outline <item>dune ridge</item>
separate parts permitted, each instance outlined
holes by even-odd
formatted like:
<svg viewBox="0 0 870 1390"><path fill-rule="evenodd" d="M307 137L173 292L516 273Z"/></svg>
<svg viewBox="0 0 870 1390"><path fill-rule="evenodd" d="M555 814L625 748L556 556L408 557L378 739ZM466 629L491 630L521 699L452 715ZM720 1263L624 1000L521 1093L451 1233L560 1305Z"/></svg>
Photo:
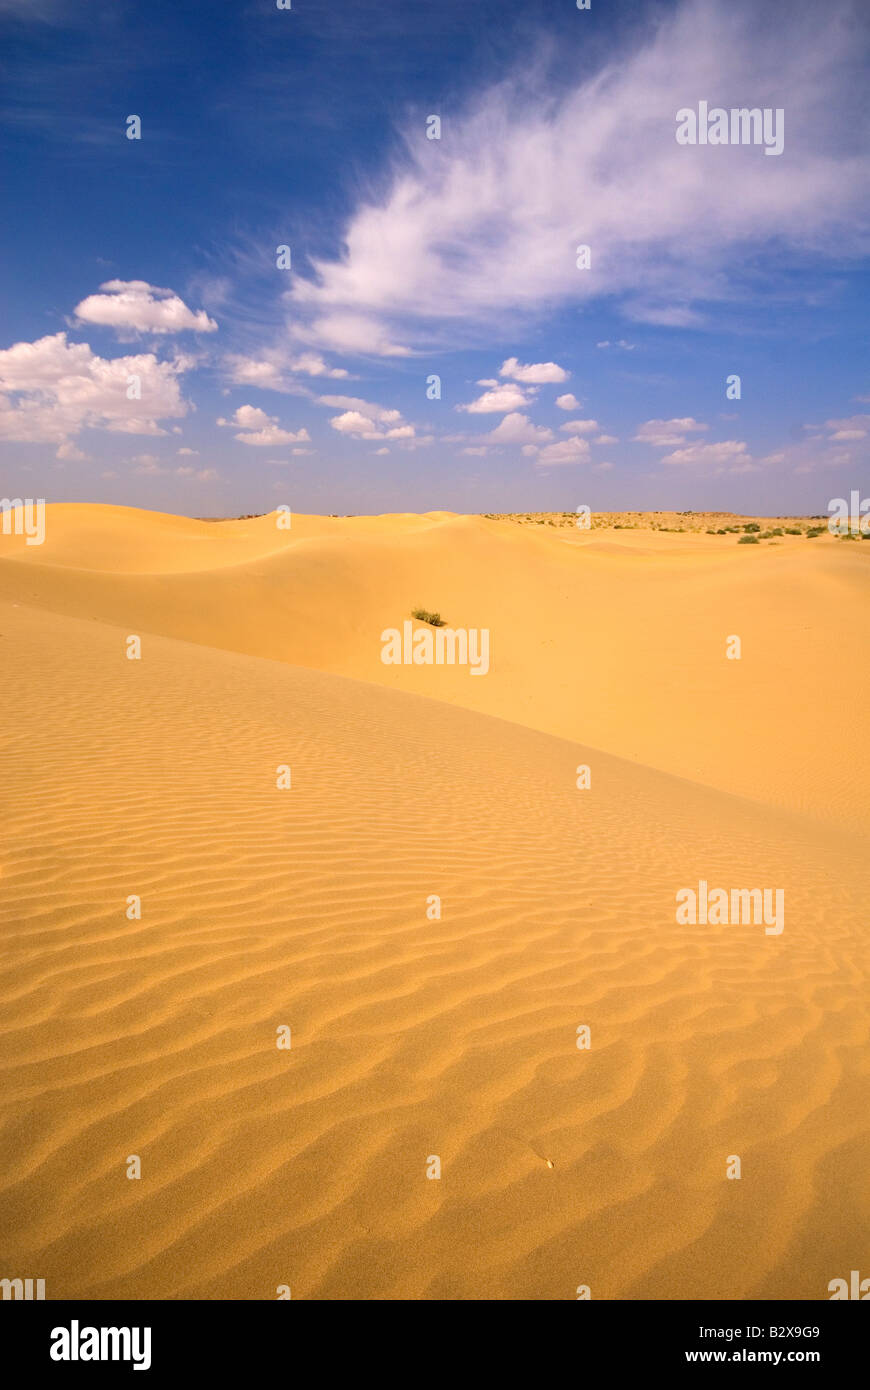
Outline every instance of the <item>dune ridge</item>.
<svg viewBox="0 0 870 1390"><path fill-rule="evenodd" d="M870 753L862 736L862 675L870 634L870 547L838 545L828 537L768 548L722 547L719 537L636 531L559 531L454 515L342 518L293 517L290 531L278 531L275 515L228 522L203 522L122 508L67 504L46 508L46 544L28 548L19 537L0 537L0 596L67 614L129 625L128 631L153 633L345 675L476 709L752 799L834 821L848 832L870 825ZM419 604L438 610L454 626L490 629L492 664L486 679L469 679L466 669L387 666L380 661L382 629L399 626ZM726 638L735 633L743 640L742 661L726 661Z"/></svg>

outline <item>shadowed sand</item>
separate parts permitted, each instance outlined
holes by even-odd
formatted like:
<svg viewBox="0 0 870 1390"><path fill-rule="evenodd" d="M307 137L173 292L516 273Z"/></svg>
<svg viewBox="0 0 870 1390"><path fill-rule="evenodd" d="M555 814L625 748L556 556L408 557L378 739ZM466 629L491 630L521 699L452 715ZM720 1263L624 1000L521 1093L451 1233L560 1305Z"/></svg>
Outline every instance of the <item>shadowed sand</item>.
<svg viewBox="0 0 870 1390"><path fill-rule="evenodd" d="M3 770L0 1246L7 1271L46 1278L48 1296L272 1298L283 1283L299 1298L569 1298L585 1283L595 1298L826 1298L828 1281L861 1265L870 1206L867 1188L866 754L857 736L866 659L865 556L858 547L712 552L703 536L566 537L468 517L296 518L287 536L268 518L214 525L111 508L50 508L43 548L0 537L0 634L5 702ZM448 668L383 668L379 637L419 603L439 608L454 625L490 627L494 664L486 679ZM785 932L768 937L761 926L676 926L674 892L702 878L724 885L785 887ZM743 662L723 658L728 633L744 636ZM143 636L142 661L124 659L126 634ZM578 763L592 766L592 790L575 789ZM276 790L276 768L292 765L292 791ZM142 1180L126 1180L127 1155L142 1156ZM730 1154L743 1159L742 1181L724 1179ZM131 893L142 895L142 921L124 917ZM274 1046L280 1024L294 1030L289 1053ZM428 895L442 896L442 920L426 919ZM592 1028L591 1050L576 1049L579 1024ZM439 1182L424 1176L432 1153L444 1164Z"/></svg>

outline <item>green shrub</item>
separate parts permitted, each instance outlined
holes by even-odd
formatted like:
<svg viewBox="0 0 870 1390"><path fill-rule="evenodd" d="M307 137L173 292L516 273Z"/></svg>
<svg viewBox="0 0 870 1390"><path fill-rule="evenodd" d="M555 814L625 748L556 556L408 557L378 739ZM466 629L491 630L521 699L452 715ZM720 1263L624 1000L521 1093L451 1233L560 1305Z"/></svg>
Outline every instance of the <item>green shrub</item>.
<svg viewBox="0 0 870 1390"><path fill-rule="evenodd" d="M423 608L412 610L412 616L421 621L429 624L435 627L439 627L447 625L438 612L431 613Z"/></svg>
<svg viewBox="0 0 870 1390"><path fill-rule="evenodd" d="M744 534L738 538L738 545L749 544L758 545L759 541L757 536L749 534Z"/></svg>
<svg viewBox="0 0 870 1390"><path fill-rule="evenodd" d="M743 525L742 530L747 533L756 533L761 531L761 527L759 523L751 522Z"/></svg>

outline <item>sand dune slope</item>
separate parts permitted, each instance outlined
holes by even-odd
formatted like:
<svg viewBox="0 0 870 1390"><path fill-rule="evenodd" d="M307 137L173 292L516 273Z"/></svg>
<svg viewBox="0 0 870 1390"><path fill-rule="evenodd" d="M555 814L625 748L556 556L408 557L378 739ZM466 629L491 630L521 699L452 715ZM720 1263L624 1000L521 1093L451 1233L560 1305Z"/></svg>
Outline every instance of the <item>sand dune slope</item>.
<svg viewBox="0 0 870 1390"><path fill-rule="evenodd" d="M45 545L27 548L20 537L0 537L0 596L60 613L116 623L135 633L154 633L341 674L498 716L726 791L865 831L870 827L870 745L863 736L863 714L870 675L870 546L788 537L774 546L739 547L734 538L627 531L575 533L447 514L350 518L293 517L291 531L278 531L275 515L213 524L116 507L62 505L47 508ZM381 632L402 625L415 606L438 610L453 626L490 631L491 669L485 678L472 678L466 668L383 665ZM726 643L733 634L743 642L740 661L726 659Z"/></svg>
<svg viewBox="0 0 870 1390"><path fill-rule="evenodd" d="M827 1284L866 1258L867 968L864 862L834 835L782 813L478 713L327 674L147 633L141 662L125 660L126 615L117 626L47 611L44 563L10 561L3 576L30 574L37 607L0 605L4 689L2 909L0 1231L4 1271L46 1278L48 1296L268 1298L287 1283L297 1298L574 1298L581 1283L597 1298L827 1297ZM727 886L784 886L787 918L780 937L755 926L676 926L674 892L703 878ZM77 572L62 602L110 605L119 585ZM198 616L182 585L156 597L154 623ZM304 585L332 559L325 537L294 571ZM282 556L239 564L259 566L263 595ZM136 575L122 602L143 602L150 576ZM578 763L592 765L592 790L575 789ZM740 1155L743 1179L726 1182L726 1159ZM141 921L124 916L129 894L142 896ZM292 766L292 789L276 789L278 765ZM276 1048L276 1028L292 1027L292 1050ZM427 898L442 897L442 919L427 920ZM577 1026L591 1027L591 1049L577 1050ZM127 1180L125 1163L139 1155L142 1179ZM439 1181L425 1177L430 1155L444 1165ZM567 551L545 573L572 573ZM380 595L360 594L380 620ZM453 615L482 621L486 607ZM600 569L589 590L607 593Z"/></svg>

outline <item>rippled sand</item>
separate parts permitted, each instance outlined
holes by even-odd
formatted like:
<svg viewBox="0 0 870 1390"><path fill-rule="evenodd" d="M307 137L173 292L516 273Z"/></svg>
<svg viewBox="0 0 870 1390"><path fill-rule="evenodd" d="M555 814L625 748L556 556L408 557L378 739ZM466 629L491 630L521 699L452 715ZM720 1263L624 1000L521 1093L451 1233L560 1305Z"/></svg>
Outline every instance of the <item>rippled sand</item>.
<svg viewBox="0 0 870 1390"><path fill-rule="evenodd" d="M116 508L50 508L44 548L0 536L3 782L0 1175L0 1274L46 1278L47 1297L268 1298L286 1283L297 1298L573 1299L581 1283L597 1298L817 1298L866 1256L868 1024L866 891L867 753L856 733L866 689L866 554L856 547L709 550L706 536L567 537L474 518L299 519L280 537L271 518L215 525ZM457 670L381 666L379 635L419 604L440 608L455 625L491 627L493 670L482 680ZM702 878L724 885L785 887L785 932L769 937L759 925L677 927L674 892ZM727 633L744 634L742 663L723 659ZM142 635L142 660L124 658L127 634ZM579 763L592 767L591 790L574 786ZM142 896L141 921L124 915L129 894ZM726 1181L726 1160L741 1156L742 1180ZM276 789L281 764L292 766L292 789ZM141 1156L141 1180L125 1177L130 1154ZM293 1048L276 1048L276 1029L287 1024ZM429 1156L441 1157L442 1178L426 1179ZM431 894L442 898L441 920L426 917ZM591 1028L591 1048L576 1048L579 1025Z"/></svg>

